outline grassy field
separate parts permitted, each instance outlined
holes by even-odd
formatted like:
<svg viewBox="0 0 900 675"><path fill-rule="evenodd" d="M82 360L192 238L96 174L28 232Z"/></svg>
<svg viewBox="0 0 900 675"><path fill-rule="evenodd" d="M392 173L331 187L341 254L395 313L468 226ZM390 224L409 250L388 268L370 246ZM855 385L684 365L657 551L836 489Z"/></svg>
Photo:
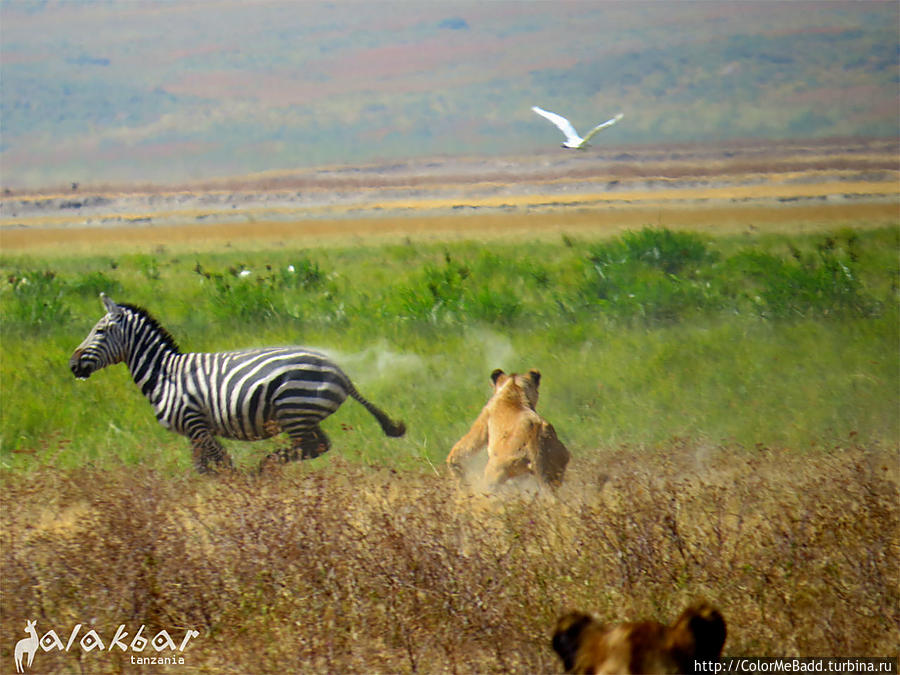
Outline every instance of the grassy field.
<svg viewBox="0 0 900 675"><path fill-rule="evenodd" d="M180 250L44 259L24 255L3 257L3 384L5 400L2 429L2 458L6 467L29 468L49 452L53 465L76 466L87 460L187 466L184 440L161 429L123 367L109 369L86 382L75 381L66 367L67 358L102 313L98 292L148 308L188 351L210 351L276 344L302 344L330 351L371 399L407 422L411 433L402 441L382 439L362 408L349 403L327 425L343 455L408 467L421 461L438 464L484 402L490 370L539 368L545 374L542 409L579 452L626 443L653 444L675 436L703 437L713 443L776 444L797 447L838 443L853 434L862 442L897 445L897 229L794 236L777 235L713 237L648 228L611 240L565 237L539 243L406 243L307 250L285 248L208 252ZM249 459L262 453L264 444L238 444L234 451ZM47 390L54 391L54 406L46 406Z"/></svg>
<svg viewBox="0 0 900 675"><path fill-rule="evenodd" d="M858 226L796 234L775 231L721 235L647 227L608 237L581 232L514 241L427 241L413 238L375 245L195 247L182 243L143 252L7 253L1 257L3 561L3 593L4 664L26 619L38 616L45 631L87 621L110 632L120 623L202 632L187 660L198 671L550 672L559 668L547 642L555 615L570 606L594 611L604 619L646 617L671 620L689 599L701 594L721 606L729 625L727 655L896 655L898 651L898 380L898 228ZM257 478L251 470L212 481L191 475L187 440L161 429L122 365L76 382L66 359L101 314L98 292L148 308L187 351L299 343L330 351L368 397L410 428L404 439L387 439L363 408L351 401L324 423L334 449L321 458ZM540 409L574 454L566 482L557 495L512 490L500 499L459 491L441 467L446 453L475 417L488 395L488 374L496 366L512 371L538 367L543 373ZM40 653L37 658L53 672L125 669L125 655ZM241 468L252 469L279 441L227 445Z"/></svg>

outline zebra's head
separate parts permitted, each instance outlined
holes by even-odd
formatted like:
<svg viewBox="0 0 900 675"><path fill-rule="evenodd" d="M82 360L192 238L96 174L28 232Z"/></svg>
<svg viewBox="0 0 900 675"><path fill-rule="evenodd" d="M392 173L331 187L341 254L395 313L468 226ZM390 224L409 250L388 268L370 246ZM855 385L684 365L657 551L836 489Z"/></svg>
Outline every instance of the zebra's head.
<svg viewBox="0 0 900 675"><path fill-rule="evenodd" d="M83 342L76 348L69 362L69 366L75 376L80 379L86 379L94 372L103 368L123 361L125 357L125 341L123 329L121 323L125 313L122 307L118 305L102 292L100 296L107 313L95 325Z"/></svg>

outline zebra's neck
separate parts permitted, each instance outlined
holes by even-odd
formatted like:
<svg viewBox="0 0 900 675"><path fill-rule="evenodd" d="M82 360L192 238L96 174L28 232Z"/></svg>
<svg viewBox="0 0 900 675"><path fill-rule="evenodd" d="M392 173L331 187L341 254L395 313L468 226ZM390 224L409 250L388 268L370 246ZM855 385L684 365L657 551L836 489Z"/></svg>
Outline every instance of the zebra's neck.
<svg viewBox="0 0 900 675"><path fill-rule="evenodd" d="M138 308L128 308L132 310L126 333L126 339L124 359L134 381L145 396L151 397L159 382L161 376L170 365L172 359L180 354L178 347L167 331L160 326L152 316Z"/></svg>
<svg viewBox="0 0 900 675"><path fill-rule="evenodd" d="M154 390L159 382L160 378L167 369L171 367L171 359L179 355L161 342L148 344L144 349L132 352L126 356L126 363L134 381L145 396L151 397Z"/></svg>

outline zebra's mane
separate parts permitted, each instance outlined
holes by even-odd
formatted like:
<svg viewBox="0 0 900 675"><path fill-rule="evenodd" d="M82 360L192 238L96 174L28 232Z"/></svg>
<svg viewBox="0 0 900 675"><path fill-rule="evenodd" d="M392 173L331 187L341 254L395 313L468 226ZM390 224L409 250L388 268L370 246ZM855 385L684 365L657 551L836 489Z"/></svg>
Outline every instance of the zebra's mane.
<svg viewBox="0 0 900 675"><path fill-rule="evenodd" d="M149 326L158 333L163 343L165 344L177 353L181 353L180 348L173 337L145 308L134 305L125 303L117 303L121 308L126 309L135 314L143 318L148 326Z"/></svg>

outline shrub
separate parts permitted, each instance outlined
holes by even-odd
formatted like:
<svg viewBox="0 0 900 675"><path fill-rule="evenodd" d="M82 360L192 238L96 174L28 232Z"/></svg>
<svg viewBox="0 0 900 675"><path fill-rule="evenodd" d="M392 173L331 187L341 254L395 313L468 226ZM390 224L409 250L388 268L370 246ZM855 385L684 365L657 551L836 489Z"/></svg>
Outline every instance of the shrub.
<svg viewBox="0 0 900 675"><path fill-rule="evenodd" d="M648 227L636 232L627 232L622 235L620 247L624 250L626 260L641 262L660 269L670 275L680 274L687 269L697 269L702 265L710 262L716 258L708 249L703 239L694 233L674 231L663 228L652 228Z"/></svg>
<svg viewBox="0 0 900 675"><path fill-rule="evenodd" d="M116 298L123 289L122 285L119 281L112 278L100 271L94 271L79 277L69 284L67 290L82 297L95 299L103 292Z"/></svg>
<svg viewBox="0 0 900 675"><path fill-rule="evenodd" d="M507 325L513 322L520 313L522 305L515 293L510 289L503 287L495 288L491 286L485 286L468 294L465 301L465 314L478 322L493 324Z"/></svg>
<svg viewBox="0 0 900 675"><path fill-rule="evenodd" d="M420 321L431 324L444 323L451 323L459 320L464 309L464 298L466 294L471 273L469 267L454 260L449 253L445 253L443 264L426 263L408 285L399 288L394 296L393 311L408 320Z"/></svg>
<svg viewBox="0 0 900 675"><path fill-rule="evenodd" d="M861 280L857 238L852 232L842 238L828 236L816 244L814 252L804 253L789 243L791 255L787 258L754 248L745 248L723 262L716 253L708 250L702 239L693 234L648 228L635 233L627 233L619 239L592 246L585 262L583 280L578 292L582 302L616 317L671 322L680 320L689 315L724 310L737 313L749 311L766 318L783 319L787 318L870 317L881 312L881 305L865 288Z"/></svg>
<svg viewBox="0 0 900 675"><path fill-rule="evenodd" d="M718 304L715 287L701 274L701 265L710 263L715 257L697 235L660 229L646 228L639 232L627 233L617 240L592 246L585 262L584 278L579 293L583 301L615 316L642 319L653 322L678 320L689 313L714 307Z"/></svg>
<svg viewBox="0 0 900 675"><path fill-rule="evenodd" d="M248 269L243 266L232 266L223 272L207 271L198 263L194 269L202 278L212 283L211 303L214 315L220 319L238 319L244 321L271 321L286 317L300 318L301 306L295 302L298 293L303 295L319 289L324 282L325 276L316 262L304 258L288 265L276 267L268 264L257 270Z"/></svg>

